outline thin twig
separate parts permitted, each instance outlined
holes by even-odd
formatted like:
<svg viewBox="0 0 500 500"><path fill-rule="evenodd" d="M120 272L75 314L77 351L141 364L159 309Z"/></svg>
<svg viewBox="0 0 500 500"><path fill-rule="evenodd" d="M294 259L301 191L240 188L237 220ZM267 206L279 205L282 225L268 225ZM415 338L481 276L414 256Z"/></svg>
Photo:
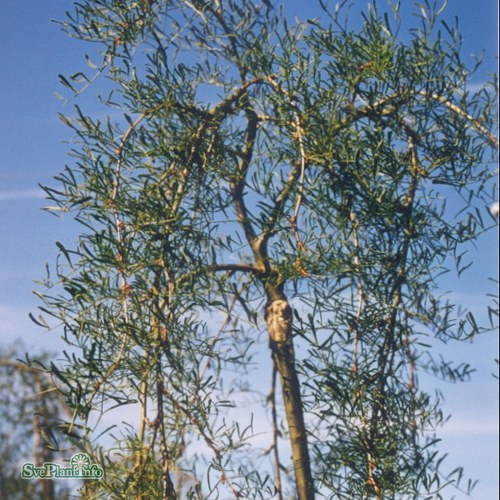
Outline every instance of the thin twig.
<svg viewBox="0 0 500 500"><path fill-rule="evenodd" d="M126 346L130 337L128 326L130 322L129 318L128 297L131 292L131 287L128 283L123 256L121 252L121 248L123 243L123 231L125 224L120 218L116 203L121 183L122 166L123 158L123 151L132 133L140 123L150 112L145 111L131 124L122 137L120 145L117 149L118 156L116 165L114 181L109 203L112 209L115 225L118 250L117 261L121 263L118 272L121 278L122 302L123 314L126 327L127 326L125 334L123 335L121 345L117 356L102 378L94 385L94 389L87 403L88 407L90 407L95 396L98 392L103 384L107 381L119 365L124 355Z"/></svg>
<svg viewBox="0 0 500 500"><path fill-rule="evenodd" d="M212 350L220 338L227 327L231 318L232 312L241 293L242 292L249 287L251 282L248 282L243 285L241 292L236 292L229 307L225 318L218 330L216 334L209 343L209 350ZM189 416L183 410L184 416L184 421L180 424L179 439L183 441L187 428L187 421L190 420ZM201 383L210 365L210 359L206 359L197 377L197 382ZM194 393L189 402L189 406L192 407L198 398L198 394ZM177 457L181 456L177 453Z"/></svg>
<svg viewBox="0 0 500 500"><path fill-rule="evenodd" d="M161 363L158 359L157 364L157 420L159 429L160 441L160 448L162 459L163 489L163 497L167 500L175 500L177 497L170 475L170 457L166 440L166 432L164 418L163 398L164 392L164 383Z"/></svg>
<svg viewBox="0 0 500 500"><path fill-rule="evenodd" d="M444 97L434 93L429 94L424 91L418 91L417 94L427 98L431 98L438 101L460 116L462 116L472 123L473 127L475 128L486 137L492 146L498 149L499 145L499 141L479 120L471 115L461 108Z"/></svg>
<svg viewBox="0 0 500 500"><path fill-rule="evenodd" d="M298 229L298 217L300 208L302 203L305 177L305 172L307 164L307 160L305 151L303 135L303 130L298 112L295 112L295 123L296 137L298 142L300 155L300 170L299 185L297 197L294 212L291 220L297 245L299 252L303 251L305 247L301 241Z"/></svg>
<svg viewBox="0 0 500 500"><path fill-rule="evenodd" d="M377 110L383 110L384 107L399 99L405 99L411 96L420 96L429 99L436 100L455 113L467 119L475 129L486 137L491 146L497 149L499 148L499 141L479 120L445 97L441 96L436 93L429 93L423 90L418 91L403 89L398 92L378 100L374 104L369 104L355 110L355 114L359 116L365 115ZM338 125L339 129L344 127L351 121L347 118ZM391 114L391 111L388 111L384 114Z"/></svg>
<svg viewBox="0 0 500 500"><path fill-rule="evenodd" d="M199 433L203 438L208 447L212 450L217 460L222 464L223 452L216 444L213 438L206 433L205 425L196 418L189 409L186 408L176 400L163 384L162 390L163 394L167 396L176 409L180 410L198 430ZM235 496L237 498L244 498L240 491L235 487L227 476L224 470L221 467L221 474L219 482L226 484Z"/></svg>
<svg viewBox="0 0 500 500"><path fill-rule="evenodd" d="M271 447L272 447L274 453L275 477L275 485L278 496L278 500L283 500L281 477L281 464L279 456L279 444L278 446L279 433L277 417L276 398L276 393L277 375L278 371L276 362L273 358L272 376L271 391L268 397L271 403L271 407L273 427L273 439Z"/></svg>
<svg viewBox="0 0 500 500"><path fill-rule="evenodd" d="M354 267L356 276L358 296L357 301L358 302L357 307L355 322L353 327L354 331L353 350L353 361L352 372L357 374L357 368L358 364L357 357L358 353L359 331L359 327L364 301L364 292L361 277L359 251L358 224L356 220L353 208L351 208L350 215L350 220L353 232L354 256Z"/></svg>
<svg viewBox="0 0 500 500"><path fill-rule="evenodd" d="M298 217L300 208L302 204L305 178L305 172L308 162L304 142L304 131L302 123L301 115L290 93L279 84L273 76L269 76L266 80L273 88L286 97L293 108L294 122L293 120L294 133L293 135L298 145L300 160L298 164L298 168L292 170L286 184L277 199L274 213L278 214L281 207L288 197L298 178L299 185L297 197L293 214L290 219L290 223L296 240L299 252L305 249L300 237L298 226ZM274 225L275 220L271 220L267 223L269 227Z"/></svg>

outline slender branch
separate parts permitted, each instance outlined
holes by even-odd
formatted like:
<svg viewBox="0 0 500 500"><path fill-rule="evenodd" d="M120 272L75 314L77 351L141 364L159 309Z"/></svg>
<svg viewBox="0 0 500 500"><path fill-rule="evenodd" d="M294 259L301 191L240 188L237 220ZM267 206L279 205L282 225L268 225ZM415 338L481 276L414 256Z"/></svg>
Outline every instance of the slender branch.
<svg viewBox="0 0 500 500"><path fill-rule="evenodd" d="M334 133L347 126L354 120L360 117L365 116L376 111L380 112L382 109L382 114L392 114L392 110L383 110L386 106L399 99L405 100L412 96L420 96L429 99L436 100L452 111L456 114L465 118L469 121L476 130L486 137L491 146L498 150L499 146L499 141L479 120L445 97L441 96L436 93L429 93L422 90L418 91L403 89L389 96L379 99L375 103L366 105L362 107L354 109L353 113L346 116L337 126Z"/></svg>
<svg viewBox="0 0 500 500"><path fill-rule="evenodd" d="M140 462L136 462L133 467L129 471L125 483L125 490L127 490L130 482L132 478L134 483L139 485L142 481L142 479L146 470L146 467L149 462L154 456L153 452L158 432L159 422L157 418L152 422L147 419L146 423L149 427L154 428L150 438L149 443L146 449L146 455L144 459Z"/></svg>
<svg viewBox="0 0 500 500"><path fill-rule="evenodd" d="M236 291L229 306L226 316L219 329L214 337L209 344L209 349L212 350L224 332L228 325L231 318L232 313L236 304L238 300L241 300L241 293L248 289L251 283L252 282L246 282L242 287L241 291ZM207 359L198 376L198 382L202 381L209 366L210 361ZM194 397L192 401L194 403Z"/></svg>
<svg viewBox="0 0 500 500"><path fill-rule="evenodd" d="M445 106L451 110L455 113L465 118L472 124L475 129L486 137L491 145L498 150L499 145L499 141L479 120L471 115L461 108L444 97L439 95L435 93L428 93L424 91L419 91L415 93L426 98L431 98L438 101Z"/></svg>
<svg viewBox="0 0 500 500"><path fill-rule="evenodd" d="M236 214L238 221L242 227L248 242L253 252L256 261L261 268L265 266L265 257L262 253L262 248L259 243L254 229L250 219L249 213L244 200L244 189L246 176L250 166L253 154L258 125L258 121L257 116L253 113L247 113L247 125L245 135L245 150L235 175L230 182L230 187L234 202Z"/></svg>
<svg viewBox="0 0 500 500"><path fill-rule="evenodd" d="M163 488L163 497L167 500L175 500L177 497L170 475L170 458L166 438L166 432L164 418L163 390L164 386L162 368L160 361L157 361L157 419L159 427L160 443L160 447L162 458Z"/></svg>
<svg viewBox="0 0 500 500"><path fill-rule="evenodd" d="M15 361L3 358L0 361L0 366L10 367L15 369L19 371L30 372L33 374L38 374L47 373L42 369L38 368L34 368L34 367L27 364L19 361Z"/></svg>
<svg viewBox="0 0 500 500"><path fill-rule="evenodd" d="M130 323L129 318L128 297L133 289L129 286L125 268L125 264L122 252L123 238L123 231L125 224L120 218L119 212L116 205L121 183L123 152L126 145L133 132L136 128L149 113L145 111L131 124L122 137L121 143L117 149L117 159L115 171L115 176L109 202L114 218L118 251L116 258L120 265L118 272L121 278L121 285L122 295L121 299L124 319L125 324L127 327L122 339L118 354L115 359L101 379L97 381L87 403L87 407L91 407L94 398L102 386L111 376L120 364L130 337L130 332L128 326Z"/></svg>
<svg viewBox="0 0 500 500"><path fill-rule="evenodd" d="M278 441L280 433L278 427L277 411L276 392L277 377L278 369L275 360L273 359L272 375L271 390L268 399L271 404L271 408L273 428L273 439L271 447L274 453L275 479L275 485L278 496L278 500L283 500L281 476L281 464L279 456L279 446Z"/></svg>
<svg viewBox="0 0 500 500"><path fill-rule="evenodd" d="M215 17L221 26L224 32L229 39L230 47L230 52L233 57L237 63L240 78L242 82L245 81L247 72L245 65L243 63L236 44L237 36L235 30L230 30L221 10L213 7L212 2L207 2L207 8Z"/></svg>
<svg viewBox="0 0 500 500"><path fill-rule="evenodd" d="M353 350L353 363L352 370L355 375L357 372L357 367L358 363L357 358L358 352L359 332L359 324L361 317L365 299L363 286L361 278L361 272L359 254L360 249L359 248L358 225L353 208L351 208L350 215L350 220L353 232L354 256L354 267L356 276L358 296L357 299L357 308L355 322L353 327L354 331Z"/></svg>
<svg viewBox="0 0 500 500"><path fill-rule="evenodd" d="M208 346L210 351L212 351L227 327L231 318L232 313L237 301L240 299L240 294L251 285L249 281L243 285L241 292L236 292L230 304L225 318L215 336L210 342ZM205 360L205 362L197 377L197 382L201 383L210 364L210 358ZM179 431L181 441L186 432L186 424L188 419L186 415ZM194 393L189 402L191 408L199 397L197 393Z"/></svg>
<svg viewBox="0 0 500 500"><path fill-rule="evenodd" d="M210 269L216 272L223 271L232 271L256 274L257 275L262 276L264 272L260 268L252 264L236 263L225 263L221 264L218 264L210 267Z"/></svg>
<svg viewBox="0 0 500 500"><path fill-rule="evenodd" d="M298 218L299 212L302 202L304 188L305 172L307 165L307 161L304 143L304 132L301 124L301 120L298 112L295 112L295 119L294 123L296 132L295 136L299 146L300 162L300 173L298 193L295 208L291 220L292 227L293 227L296 240L299 251L303 251L304 246L300 238L298 227Z"/></svg>
<svg viewBox="0 0 500 500"><path fill-rule="evenodd" d="M409 407L411 419L411 426L413 445L417 468L419 467L421 460L421 455L418 448L417 435L417 423L416 408L417 404L416 399L416 394L417 390L416 383L416 357L412 350L409 334L410 330L408 327L407 332L403 344L405 349L405 353L409 364L409 369L408 390L410 394L410 403Z"/></svg>
<svg viewBox="0 0 500 500"><path fill-rule="evenodd" d="M114 179L110 196L109 204L112 210L115 224L118 251L117 260L122 264L118 270L121 279L122 303L125 324L129 325L128 297L133 290L129 284L125 269L125 264L121 248L123 244L123 231L126 225L121 219L116 205L121 183L124 150L132 134L144 119L160 109L170 106L172 103L164 102L157 106L148 109L142 112L123 134L120 145L117 149L117 159ZM245 95L248 87L261 81L261 79L254 79L244 84L208 112L210 120L202 122L196 131L190 153L190 160L187 167L182 171L173 208L174 214L178 210L190 170L189 166L192 162L202 141L204 133L209 126L222 115L222 119L233 111L232 105ZM100 380L94 385L94 389L87 403L90 407L95 396L103 385L110 377L120 364L130 337L130 333L126 332L122 339L117 357ZM247 168L251 158L251 150L247 155L242 166ZM255 131L257 127L257 118L253 123Z"/></svg>
<svg viewBox="0 0 500 500"><path fill-rule="evenodd" d="M298 184L297 196L293 213L289 220L297 245L298 251L302 252L305 248L301 240L298 225L298 217L303 198L305 176L305 172L308 165L308 159L306 153L304 139L304 132L301 115L288 91L278 84L273 74L265 79L266 83L288 99L289 103L294 108L293 137L297 143L299 151L299 160L289 173L288 178L277 197L266 223L265 228L259 238L259 243L265 252L267 248L267 242L275 230L276 225L285 204ZM302 275L307 276L307 272L303 268L299 257L297 260L297 266ZM266 118L260 117L260 121Z"/></svg>
<svg viewBox="0 0 500 500"><path fill-rule="evenodd" d="M406 268L408 255L410 247L410 242L412 237L411 224L416 192L421 169L416 148L415 139L415 132L404 122L400 122L407 135L407 139L410 156L410 181L405 203L405 207L404 218L402 222L403 239L402 246L398 254L399 265L392 293L393 298L391 308L391 312L387 320L385 337L381 350L379 361L380 380L379 389L379 396L380 400L375 409L373 414L374 430L377 426L378 413L385 413L384 401L385 397L385 389L387 366L392 351L392 359L395 354L394 348L396 324L398 312L402 301L402 289L406 279Z"/></svg>
<svg viewBox="0 0 500 500"><path fill-rule="evenodd" d="M294 138L298 144L299 152L299 161L290 172L287 181L278 195L275 202L274 206L266 223L266 228L263 233L262 238L266 244L273 231L284 206L299 181L298 194L293 214L290 221L297 243L299 250L304 249L298 232L297 219L302 202L305 176L305 171L308 165L308 161L305 150L304 139L304 133L301 115L288 91L281 86L272 75L266 78L266 82L278 92L286 97L294 109L294 120L293 124L294 130Z"/></svg>
<svg viewBox="0 0 500 500"><path fill-rule="evenodd" d="M264 270L254 264L236 263L223 263L221 264L209 265L182 275L177 278L175 285L177 287L189 282L199 276L203 276L211 272L227 272L231 273L236 272L249 273L261 278L265 278L267 275Z"/></svg>
<svg viewBox="0 0 500 500"><path fill-rule="evenodd" d="M221 472L220 481L221 483L226 484L235 496L235 498L245 498L242 494L227 476L225 471L222 468L223 456L223 452L216 444L212 437L208 435L205 429L205 424L201 422L194 416L190 410L185 407L175 399L163 384L162 391L165 394L176 408L181 411L198 430L198 431L205 441L207 445L213 452L217 460L218 460Z"/></svg>
<svg viewBox="0 0 500 500"><path fill-rule="evenodd" d="M143 460L143 454L145 435L145 431L147 422L148 400L148 392L149 384L148 382L149 368L142 377L142 379L140 383L138 400L139 400L141 414L140 415L139 429L138 434L139 448L137 452L136 463L134 467L140 467ZM149 363L150 353L150 346L148 345L145 356Z"/></svg>

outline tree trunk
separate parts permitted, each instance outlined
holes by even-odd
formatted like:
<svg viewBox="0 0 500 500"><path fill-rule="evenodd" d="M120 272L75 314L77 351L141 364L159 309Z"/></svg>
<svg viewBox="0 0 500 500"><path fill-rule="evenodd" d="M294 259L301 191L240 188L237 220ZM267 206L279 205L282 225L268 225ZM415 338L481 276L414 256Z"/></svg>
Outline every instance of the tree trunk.
<svg viewBox="0 0 500 500"><path fill-rule="evenodd" d="M269 300L266 309L266 317L273 359L275 363L279 374L285 409L289 430L293 461L296 479L297 492L300 500L314 500L314 487L311 470L307 440L307 436L302 406L300 386L295 367L295 360L292 333L292 311L284 294L280 291L273 290L273 293L268 294Z"/></svg>

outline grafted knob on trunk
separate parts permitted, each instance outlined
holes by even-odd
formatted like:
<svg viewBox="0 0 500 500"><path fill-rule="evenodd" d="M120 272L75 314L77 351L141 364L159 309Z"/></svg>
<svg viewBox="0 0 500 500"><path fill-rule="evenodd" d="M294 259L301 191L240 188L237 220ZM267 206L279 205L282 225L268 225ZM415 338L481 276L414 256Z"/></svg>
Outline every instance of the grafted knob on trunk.
<svg viewBox="0 0 500 500"><path fill-rule="evenodd" d="M292 310L286 300L280 299L275 299L266 306L265 318L267 322L270 339L277 343L281 343L291 337L292 317Z"/></svg>

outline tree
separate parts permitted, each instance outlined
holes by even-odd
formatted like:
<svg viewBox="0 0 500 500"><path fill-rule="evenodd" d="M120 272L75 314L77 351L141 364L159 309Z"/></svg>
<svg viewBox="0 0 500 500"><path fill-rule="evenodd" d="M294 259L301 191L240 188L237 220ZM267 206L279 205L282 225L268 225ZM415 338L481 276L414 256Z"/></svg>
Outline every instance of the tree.
<svg viewBox="0 0 500 500"><path fill-rule="evenodd" d="M104 481L86 486L85 495L111 494L141 498L210 498L225 494L241 498L314 498L316 493L329 498L384 498L439 493L447 483L439 471L441 461L432 432L443 420L439 402L418 385L418 370L424 370L432 353L427 338L465 339L481 331L472 314L462 317L438 296L437 276L453 265L462 270L462 249L488 227L477 207L484 205L495 178L490 164L498 147L494 129L496 80L477 93L467 88L472 70L461 61L459 29L442 20L438 29L438 11L427 0L417 8L418 22L406 36L400 36L399 3L387 10L371 3L356 31L350 27L346 9L323 5L324 17L292 24L270 1L81 0L61 25L73 37L100 45L101 65L86 57L95 74L59 78L77 95L103 74L109 79L101 102L112 110L104 120L90 117L77 105L74 117L62 117L80 139L72 152L74 160L57 179L59 186L44 188L59 210L72 212L85 229L74 249L58 243L61 253L54 278L47 277L42 310L63 323L65 340L79 352L52 369L85 433L82 447L106 468ZM110 449L92 438L100 416L126 404L139 409L138 419ZM270 414L268 444L259 448L252 420L237 408L244 394L262 403ZM261 390L266 362L261 352L268 342L272 362L267 375L270 393ZM445 199L461 200L459 216L451 217ZM448 370L450 377L467 378L470 369L461 366Z"/></svg>
<svg viewBox="0 0 500 500"><path fill-rule="evenodd" d="M2 459L2 466L0 470L0 497L9 499L38 498L43 500L64 499L69 498L69 487L64 482L47 479L39 479L35 482L21 479L20 471L23 463L29 461L28 457L32 457L31 462L39 467L44 463L54 461L55 451L71 449L64 418L70 418L71 414L64 402L62 395L58 392L46 370L34 361L29 365L16 359L21 356L18 348L0 349L0 420L2 424L0 430L0 452ZM50 355L44 354L39 356L39 361L46 361Z"/></svg>

